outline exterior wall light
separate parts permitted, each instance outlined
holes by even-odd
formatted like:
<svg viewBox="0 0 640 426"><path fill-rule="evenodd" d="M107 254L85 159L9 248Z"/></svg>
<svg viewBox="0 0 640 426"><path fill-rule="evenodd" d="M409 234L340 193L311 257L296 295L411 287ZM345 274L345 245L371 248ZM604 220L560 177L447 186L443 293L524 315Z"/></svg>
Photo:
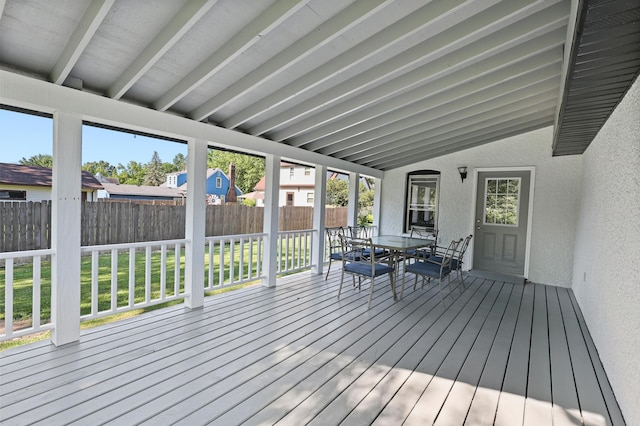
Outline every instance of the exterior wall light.
<svg viewBox="0 0 640 426"><path fill-rule="evenodd" d="M460 173L461 181L464 182L464 180L467 176L467 167L465 166L462 166L458 167L458 172Z"/></svg>

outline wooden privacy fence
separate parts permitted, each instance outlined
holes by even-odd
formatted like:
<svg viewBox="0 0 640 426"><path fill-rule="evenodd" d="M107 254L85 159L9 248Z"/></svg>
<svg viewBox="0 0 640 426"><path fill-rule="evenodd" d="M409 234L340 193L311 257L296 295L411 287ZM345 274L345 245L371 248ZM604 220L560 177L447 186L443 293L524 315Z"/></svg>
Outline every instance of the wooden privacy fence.
<svg viewBox="0 0 640 426"><path fill-rule="evenodd" d="M81 232L81 244L85 246L179 239L184 238L186 210L185 206L155 205L137 203L83 202L82 207ZM32 250L51 248L51 201L41 202L0 202L0 252ZM206 206L206 236L213 236L260 233L263 225L263 207L251 207L239 204ZM279 214L279 231L288 231L313 228L313 207L281 207ZM327 208L325 215L325 227L346 226L347 210L344 206L339 208Z"/></svg>

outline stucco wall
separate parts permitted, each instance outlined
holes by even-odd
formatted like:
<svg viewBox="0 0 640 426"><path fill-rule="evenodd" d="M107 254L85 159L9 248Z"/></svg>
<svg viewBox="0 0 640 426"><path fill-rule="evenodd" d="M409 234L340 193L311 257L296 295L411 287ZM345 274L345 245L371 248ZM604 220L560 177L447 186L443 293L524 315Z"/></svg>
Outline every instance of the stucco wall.
<svg viewBox="0 0 640 426"><path fill-rule="evenodd" d="M573 286L574 291L628 425L640 425L640 406L637 401L640 396L640 79L631 89L583 155L583 177L576 240Z"/></svg>
<svg viewBox="0 0 640 426"><path fill-rule="evenodd" d="M432 169L441 171L439 219L440 238L441 242L473 233L473 214L472 209L474 168L521 166L532 166L536 168L529 279L535 282L570 287L572 282L572 266L581 171L581 156L551 157L552 127L549 127L456 153L386 172L382 183L381 202L381 233L396 234L402 232L404 198L407 172L424 169ZM468 177L462 184L456 167L466 165L469 171ZM467 258L466 265L471 264Z"/></svg>

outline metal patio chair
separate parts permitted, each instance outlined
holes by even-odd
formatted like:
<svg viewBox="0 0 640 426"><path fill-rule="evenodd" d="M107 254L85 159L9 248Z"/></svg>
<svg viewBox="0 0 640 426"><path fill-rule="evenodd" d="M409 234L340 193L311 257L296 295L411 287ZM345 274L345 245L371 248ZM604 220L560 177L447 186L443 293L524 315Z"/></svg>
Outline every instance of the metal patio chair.
<svg viewBox="0 0 640 426"><path fill-rule="evenodd" d="M344 280L345 274L351 274L354 288L356 284L355 278L358 277L358 288L360 289L362 281L366 279L370 280L370 293L368 301L368 308L370 308L373 294L376 277L389 273L392 291L395 299L395 278L394 267L387 264L377 262L375 257L362 255L368 250L371 254L372 244L371 239L367 239L355 238L341 235L343 257L342 258L343 265L340 285L338 295L339 300Z"/></svg>

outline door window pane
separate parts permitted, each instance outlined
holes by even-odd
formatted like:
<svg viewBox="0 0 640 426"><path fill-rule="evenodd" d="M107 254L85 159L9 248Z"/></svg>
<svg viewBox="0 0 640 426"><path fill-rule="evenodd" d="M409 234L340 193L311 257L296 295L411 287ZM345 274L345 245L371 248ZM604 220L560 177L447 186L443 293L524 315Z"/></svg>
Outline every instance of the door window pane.
<svg viewBox="0 0 640 426"><path fill-rule="evenodd" d="M486 179L485 183L486 187L486 193L484 213L484 225L518 226L519 198L519 192L521 184L521 178L494 178L492 179Z"/></svg>

